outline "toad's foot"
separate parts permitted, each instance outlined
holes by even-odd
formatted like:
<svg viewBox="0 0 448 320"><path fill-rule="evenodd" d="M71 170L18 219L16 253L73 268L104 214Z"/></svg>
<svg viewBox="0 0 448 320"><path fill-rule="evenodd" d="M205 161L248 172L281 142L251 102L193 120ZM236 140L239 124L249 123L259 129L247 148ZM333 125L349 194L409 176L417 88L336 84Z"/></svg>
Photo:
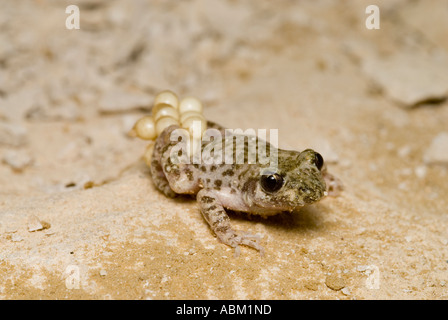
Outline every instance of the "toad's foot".
<svg viewBox="0 0 448 320"><path fill-rule="evenodd" d="M235 248L235 257L239 256L240 252L239 245L245 245L253 248L259 251L262 256L264 255L264 249L259 243L260 237L246 232L238 232L233 229L230 224L230 220L225 210L212 190L206 189L201 189L197 195L197 199L200 206L201 212L208 223L217 236L223 243Z"/></svg>
<svg viewBox="0 0 448 320"><path fill-rule="evenodd" d="M338 178L331 174L326 170L325 169L322 173L326 184L326 189L328 196L335 197L339 196L344 189L342 181Z"/></svg>
<svg viewBox="0 0 448 320"><path fill-rule="evenodd" d="M231 231L223 236L227 239L223 241L222 237L219 237L222 242L227 244L236 249L234 254L237 258L240 254L240 249L239 245L245 245L253 248L259 251L261 256L264 256L264 248L259 244L260 236L252 234L247 232L230 230Z"/></svg>

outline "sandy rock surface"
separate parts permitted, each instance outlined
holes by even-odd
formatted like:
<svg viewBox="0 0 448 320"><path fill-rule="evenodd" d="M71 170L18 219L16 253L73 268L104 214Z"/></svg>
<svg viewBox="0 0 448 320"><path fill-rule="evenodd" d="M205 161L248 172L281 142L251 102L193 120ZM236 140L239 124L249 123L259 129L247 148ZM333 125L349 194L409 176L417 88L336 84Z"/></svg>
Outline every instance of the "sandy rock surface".
<svg viewBox="0 0 448 320"><path fill-rule="evenodd" d="M440 72L447 62L448 12L445 1L376 1L381 11L381 29L369 31L365 25L367 1L240 1L206 0L176 1L99 1L20 0L3 2L0 12L0 230L0 299L427 299L448 299L448 163L446 145L448 113L446 72ZM230 128L279 129L279 147L295 149L316 148L327 159L329 170L344 182L345 192L295 212L264 219L242 214L230 214L234 228L259 234L267 255L263 258L253 249L242 247L240 257L234 258L232 249L218 242L201 215L193 198L168 199L155 189L142 157L148 142L126 136L135 121L147 113L156 93L169 88L181 96L195 95L205 103L204 116ZM65 8L72 3L80 8L80 29L67 30ZM415 61L415 67L404 62Z"/></svg>

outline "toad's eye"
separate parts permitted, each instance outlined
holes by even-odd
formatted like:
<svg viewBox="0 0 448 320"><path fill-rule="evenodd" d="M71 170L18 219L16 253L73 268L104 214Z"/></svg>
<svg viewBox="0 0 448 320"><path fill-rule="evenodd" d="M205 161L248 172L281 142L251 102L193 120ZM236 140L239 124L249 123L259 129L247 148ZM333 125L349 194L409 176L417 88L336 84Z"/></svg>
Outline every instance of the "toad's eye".
<svg viewBox="0 0 448 320"><path fill-rule="evenodd" d="M323 158L319 153L315 152L315 156L314 163L318 169L319 170L321 170L323 166L324 162Z"/></svg>
<svg viewBox="0 0 448 320"><path fill-rule="evenodd" d="M278 191L283 185L284 184L284 180L282 176L278 174L274 173L276 174L270 174L262 175L260 181L261 185L264 190L265 191L270 193Z"/></svg>
<svg viewBox="0 0 448 320"><path fill-rule="evenodd" d="M299 154L299 161L303 161L300 159L303 159L309 163L315 165L319 171L323 168L324 162L323 157L318 153L311 149L306 149L306 150Z"/></svg>

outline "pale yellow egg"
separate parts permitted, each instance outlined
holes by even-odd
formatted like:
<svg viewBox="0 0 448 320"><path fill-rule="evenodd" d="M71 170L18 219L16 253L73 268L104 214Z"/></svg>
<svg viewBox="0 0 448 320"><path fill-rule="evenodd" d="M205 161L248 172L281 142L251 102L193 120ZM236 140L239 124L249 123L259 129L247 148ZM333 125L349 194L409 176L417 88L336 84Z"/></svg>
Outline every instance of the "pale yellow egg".
<svg viewBox="0 0 448 320"><path fill-rule="evenodd" d="M158 137L163 131L163 130L172 125L179 125L179 122L175 119L171 117L163 117L159 119L158 120L155 125L155 130Z"/></svg>
<svg viewBox="0 0 448 320"><path fill-rule="evenodd" d="M180 114L188 112L193 111L200 113L202 113L203 109L203 106L201 102L197 98L193 97L187 97L183 99L182 99L179 105L179 110Z"/></svg>
<svg viewBox="0 0 448 320"><path fill-rule="evenodd" d="M164 107L158 109L156 114L153 114L154 121L157 122L160 118L165 117L169 117L179 120L179 114L177 110L175 108L165 104L163 104Z"/></svg>
<svg viewBox="0 0 448 320"><path fill-rule="evenodd" d="M207 128L207 122L203 116L202 117L196 116L191 116L193 117L189 117L182 123L182 127L190 132L190 136L196 139L201 138L202 135Z"/></svg>
<svg viewBox="0 0 448 320"><path fill-rule="evenodd" d="M179 107L179 101L177 95L173 92L169 90L167 90L160 92L155 98L154 103L154 107L161 103L170 105L176 109L180 108Z"/></svg>
<svg viewBox="0 0 448 320"><path fill-rule="evenodd" d="M180 123L183 124L189 118L198 118L205 119L203 115L202 114L195 111L191 111L189 112L181 113L180 116Z"/></svg>
<svg viewBox="0 0 448 320"><path fill-rule="evenodd" d="M131 136L136 136L142 139L147 140L154 140L156 137L155 124L153 118L150 116L144 116L136 122L133 128L130 133Z"/></svg>

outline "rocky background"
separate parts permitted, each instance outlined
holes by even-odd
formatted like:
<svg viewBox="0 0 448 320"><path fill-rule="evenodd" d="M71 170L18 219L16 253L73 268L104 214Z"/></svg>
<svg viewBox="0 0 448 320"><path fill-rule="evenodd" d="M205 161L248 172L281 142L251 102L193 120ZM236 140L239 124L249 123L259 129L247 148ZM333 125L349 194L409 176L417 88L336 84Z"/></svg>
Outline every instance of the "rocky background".
<svg viewBox="0 0 448 320"><path fill-rule="evenodd" d="M169 0L72 0L3 0L0 15L0 298L9 299L444 299L448 298L448 12L446 0L415 0L375 1L380 10L380 30L365 28L367 1ZM294 149L314 148L324 155L330 171L342 180L346 190L341 194L299 211L265 219L232 213L233 227L261 235L266 257L244 246L240 257L233 258L233 250L217 241L191 198L167 199L155 189L142 157L148 143L126 136L135 121L148 112L156 93L169 88L181 96L194 95L204 102L206 117L230 128L279 128L279 146ZM78 5L80 12L80 29L66 29L68 5Z"/></svg>

